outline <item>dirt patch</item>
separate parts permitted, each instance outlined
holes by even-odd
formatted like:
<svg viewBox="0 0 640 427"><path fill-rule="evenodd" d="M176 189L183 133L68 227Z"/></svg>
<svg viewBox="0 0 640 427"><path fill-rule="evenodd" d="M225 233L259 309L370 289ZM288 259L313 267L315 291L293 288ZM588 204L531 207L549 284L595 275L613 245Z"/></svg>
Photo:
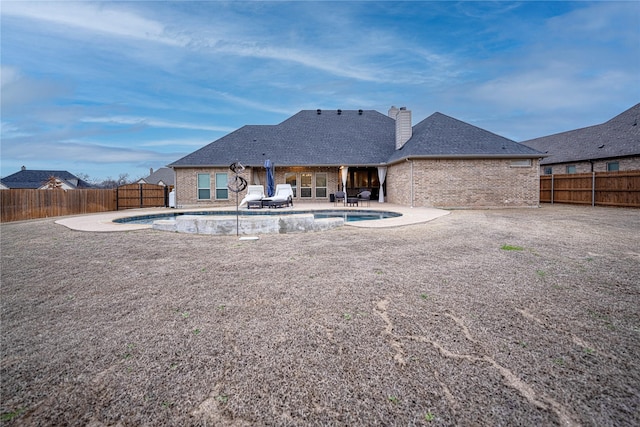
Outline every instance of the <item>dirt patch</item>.
<svg viewBox="0 0 640 427"><path fill-rule="evenodd" d="M640 210L545 205L542 209L475 211L457 211L429 223L390 229L357 229L350 227L316 233L261 236L258 241L241 241L234 237L175 234L151 230L116 233L74 232L49 220L1 224L1 412L3 425L499 425L640 425Z"/></svg>

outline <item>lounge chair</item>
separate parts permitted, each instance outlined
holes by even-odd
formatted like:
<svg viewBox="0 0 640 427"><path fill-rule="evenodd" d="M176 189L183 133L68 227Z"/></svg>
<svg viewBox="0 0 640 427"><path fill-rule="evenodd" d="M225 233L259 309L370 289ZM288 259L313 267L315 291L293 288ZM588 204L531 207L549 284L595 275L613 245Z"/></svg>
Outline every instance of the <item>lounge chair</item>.
<svg viewBox="0 0 640 427"><path fill-rule="evenodd" d="M335 193L334 200L334 205L336 205L340 202L342 202L344 204L346 199L346 195L344 191L338 191Z"/></svg>
<svg viewBox="0 0 640 427"><path fill-rule="evenodd" d="M273 207L284 207L293 206L293 193L292 188L290 184L278 184L276 187L275 193L273 197L263 198L262 201L262 206Z"/></svg>
<svg viewBox="0 0 640 427"><path fill-rule="evenodd" d="M265 197L264 188L262 185L249 185L248 187L246 196L242 200L238 206L242 206L246 203L254 201L260 201ZM252 206L248 206L249 208Z"/></svg>

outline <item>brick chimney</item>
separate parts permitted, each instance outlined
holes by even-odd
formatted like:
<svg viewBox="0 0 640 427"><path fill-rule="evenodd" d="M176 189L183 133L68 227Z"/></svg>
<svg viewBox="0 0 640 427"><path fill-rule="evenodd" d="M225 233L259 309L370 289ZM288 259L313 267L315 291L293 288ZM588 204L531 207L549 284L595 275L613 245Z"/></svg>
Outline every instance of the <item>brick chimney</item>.
<svg viewBox="0 0 640 427"><path fill-rule="evenodd" d="M412 136L412 130L411 111L406 109L406 107L400 107L399 109L393 106L389 110L388 115L396 121L395 132L395 140L396 150L400 149Z"/></svg>

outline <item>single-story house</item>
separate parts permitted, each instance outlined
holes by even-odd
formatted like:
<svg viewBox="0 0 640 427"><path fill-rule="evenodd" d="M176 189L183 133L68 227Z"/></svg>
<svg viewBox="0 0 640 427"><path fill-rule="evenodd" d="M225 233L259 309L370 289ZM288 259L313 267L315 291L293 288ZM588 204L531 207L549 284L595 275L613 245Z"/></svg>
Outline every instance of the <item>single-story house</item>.
<svg viewBox="0 0 640 427"><path fill-rule="evenodd" d="M175 172L170 168L164 167L154 171L152 167L150 170L150 175L144 178L142 178L137 182L144 184L144 183L165 186L171 188L175 187Z"/></svg>
<svg viewBox="0 0 640 427"><path fill-rule="evenodd" d="M51 189L55 188L59 189L70 190L85 188L93 188L91 184L66 171L44 170L29 170L23 165L20 171L1 179L2 185L8 189Z"/></svg>
<svg viewBox="0 0 640 427"><path fill-rule="evenodd" d="M639 103L608 121L601 124L524 141L521 143L549 155L540 162L541 174L563 174L614 171L640 170L640 103Z"/></svg>
<svg viewBox="0 0 640 427"><path fill-rule="evenodd" d="M235 197L227 187L234 177L228 166L237 161L244 166L243 177L251 184L266 184L265 160L270 160L275 166L275 183L290 183L294 192L294 201L330 201L332 193L344 189L351 196L365 189L371 191L374 200L412 206L452 208L535 207L539 205L539 160L546 155L524 145L440 113L435 113L413 126L410 109L391 107L387 115L371 110L303 110L277 125L247 125L168 165L176 172L176 203L181 206L208 204L235 204Z"/></svg>

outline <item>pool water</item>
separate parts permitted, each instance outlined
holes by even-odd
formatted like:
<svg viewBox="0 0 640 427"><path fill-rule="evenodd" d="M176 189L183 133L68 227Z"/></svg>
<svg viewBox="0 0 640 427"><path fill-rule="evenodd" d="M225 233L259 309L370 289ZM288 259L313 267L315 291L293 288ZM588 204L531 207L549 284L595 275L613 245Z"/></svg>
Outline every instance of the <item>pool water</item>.
<svg viewBox="0 0 640 427"><path fill-rule="evenodd" d="M277 215L306 214L310 213L314 215L314 219L331 218L344 218L345 222L350 222L372 220L377 220L398 217L403 214L386 211L356 210L350 211L323 210L305 211L280 211L276 210L258 211L248 211L240 211L240 216L263 215ZM114 222L118 223L139 224L152 224L157 220L170 220L181 215L229 216L236 216L236 210L231 211L207 211L185 212L178 212L167 214L161 214L145 215L114 219Z"/></svg>

